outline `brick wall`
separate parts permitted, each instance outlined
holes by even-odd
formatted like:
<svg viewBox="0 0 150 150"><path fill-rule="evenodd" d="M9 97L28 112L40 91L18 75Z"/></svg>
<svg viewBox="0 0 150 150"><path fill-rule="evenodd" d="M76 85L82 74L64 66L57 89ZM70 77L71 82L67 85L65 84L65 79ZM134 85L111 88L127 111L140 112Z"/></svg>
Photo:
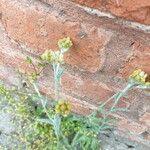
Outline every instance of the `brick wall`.
<svg viewBox="0 0 150 150"><path fill-rule="evenodd" d="M56 49L58 39L69 35L73 41L74 45L70 51L65 57L66 63L66 70L61 80L62 90L61 95L68 97L72 104L75 112L86 115L100 103L104 101L114 93L124 87L127 78L130 73L137 68L141 68L150 75L150 26L147 25L150 24L150 4L149 0L138 0L134 1L116 0L111 1L107 0L103 1L91 0L84 1L84 0L29 0L0 0L0 7L1 20L0 27L0 57L1 67L0 78L6 80L15 84L15 79L16 75L10 71L10 67L14 70L18 68L27 72L31 72L33 70L27 66L24 61L27 55L33 56L35 61L39 55L47 49ZM130 111L127 113L119 113L112 115L118 119L118 129L122 132L122 135L127 136L133 140L142 143L146 145L150 145L150 98L149 91L144 92L140 91L132 91L128 97L122 99L118 105L123 108L127 107ZM53 98L54 92L51 83L52 74L48 74L45 72L44 76L39 81L40 90ZM137 21L138 23L127 21L128 20ZM113 14L109 15L108 16L108 12ZM125 19L118 18L120 17Z"/></svg>
<svg viewBox="0 0 150 150"><path fill-rule="evenodd" d="M116 16L124 18L130 20L135 21L146 24L150 25L150 1L148 0L71 0L78 3L82 5L89 6L89 7L99 9L99 10L109 12Z"/></svg>

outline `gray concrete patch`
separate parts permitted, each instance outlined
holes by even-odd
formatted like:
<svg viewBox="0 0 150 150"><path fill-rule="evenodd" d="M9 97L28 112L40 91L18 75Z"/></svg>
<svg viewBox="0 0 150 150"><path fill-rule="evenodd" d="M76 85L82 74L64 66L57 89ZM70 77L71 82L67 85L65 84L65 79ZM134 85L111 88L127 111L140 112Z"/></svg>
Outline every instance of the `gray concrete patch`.
<svg viewBox="0 0 150 150"><path fill-rule="evenodd" d="M7 134L12 134L10 133L15 132L15 127L12 122L12 118L11 114L10 114L6 112L2 112L1 114L0 112L0 132Z"/></svg>
<svg viewBox="0 0 150 150"><path fill-rule="evenodd" d="M138 143L134 141L128 139L124 137L122 137L118 135L118 131L114 130L110 131L109 131L101 135L100 139L101 139L103 147L104 150L150 150L150 147L143 144Z"/></svg>

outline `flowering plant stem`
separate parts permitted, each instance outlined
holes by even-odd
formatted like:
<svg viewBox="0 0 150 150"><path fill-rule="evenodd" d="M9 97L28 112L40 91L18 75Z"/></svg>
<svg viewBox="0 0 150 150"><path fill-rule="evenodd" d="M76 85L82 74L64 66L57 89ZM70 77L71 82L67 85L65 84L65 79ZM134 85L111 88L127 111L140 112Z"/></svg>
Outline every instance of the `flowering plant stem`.
<svg viewBox="0 0 150 150"><path fill-rule="evenodd" d="M57 64L53 63L52 67L53 65L54 75L54 82L55 96L55 100L58 100L59 95L59 91L58 93L59 89L58 90L59 85L58 87L59 82L58 75L60 64L59 63Z"/></svg>
<svg viewBox="0 0 150 150"><path fill-rule="evenodd" d="M114 109L118 103L121 98L130 90L134 87L135 84L133 83L128 83L126 87L121 91L120 91L115 94L104 103L101 105L100 106L98 109L98 111L102 111L101 110L109 101L110 103L110 100L114 99L115 100L112 106L106 114L104 114L104 120L105 120L110 116L108 115L112 115L111 114L114 110ZM105 125L105 121L103 122L102 123L100 127L102 130Z"/></svg>
<svg viewBox="0 0 150 150"><path fill-rule="evenodd" d="M115 101L110 110L110 113L108 114L110 114L118 103L121 97L122 97L131 89L133 89L131 88L135 85L130 83L128 84L127 85L121 92L118 92L115 98Z"/></svg>
<svg viewBox="0 0 150 150"><path fill-rule="evenodd" d="M48 111L46 107L46 103L47 102L43 101L42 96L40 93L38 88L35 82L33 82L33 85L35 90L38 95L38 97L39 97L43 108L45 113L46 113L47 116L51 125L53 126L55 133L55 134L57 138L57 144L58 150L60 145L61 147L60 137L62 141L62 142L66 144L65 145L69 148L70 148L70 146L68 142L67 142L65 137L62 134L60 129L61 121L61 116L59 114L55 114L53 117L49 115ZM54 86L55 96L55 100L58 101L59 95L59 89L60 79L61 75L59 78L60 63L54 63L56 62L52 63L53 70L54 80ZM62 51L61 52L62 54Z"/></svg>
<svg viewBox="0 0 150 150"><path fill-rule="evenodd" d="M45 113L46 113L47 116L51 125L53 126L55 132L56 138L57 136L58 145L59 147L60 139L60 134L59 136L60 132L59 129L60 131L60 127L56 127L58 126L57 122L59 121L56 121L62 119L58 116L60 115L54 115L53 119L51 116L50 116L46 107L46 102L43 101L42 96L39 91L39 89L38 89L36 84L34 82L33 85L36 92L37 93L40 100Z"/></svg>

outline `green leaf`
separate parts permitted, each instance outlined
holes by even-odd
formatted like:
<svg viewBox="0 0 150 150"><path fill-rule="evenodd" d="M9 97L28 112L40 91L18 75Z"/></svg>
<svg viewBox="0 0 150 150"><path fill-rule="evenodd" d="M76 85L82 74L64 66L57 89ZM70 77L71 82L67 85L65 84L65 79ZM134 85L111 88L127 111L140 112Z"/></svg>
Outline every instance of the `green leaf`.
<svg viewBox="0 0 150 150"><path fill-rule="evenodd" d="M30 64L32 63L32 59L28 56L26 57L26 61L29 65Z"/></svg>
<svg viewBox="0 0 150 150"><path fill-rule="evenodd" d="M35 115L40 116L44 113L44 111L43 107L40 107L38 106L35 112Z"/></svg>

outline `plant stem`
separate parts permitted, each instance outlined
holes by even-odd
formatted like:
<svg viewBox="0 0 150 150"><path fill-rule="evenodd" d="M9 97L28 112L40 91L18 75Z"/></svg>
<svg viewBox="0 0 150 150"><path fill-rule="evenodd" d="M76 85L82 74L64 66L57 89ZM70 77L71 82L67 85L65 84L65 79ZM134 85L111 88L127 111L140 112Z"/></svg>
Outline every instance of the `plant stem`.
<svg viewBox="0 0 150 150"><path fill-rule="evenodd" d="M102 104L98 107L101 108L103 107L109 102L116 97L118 93L115 94Z"/></svg>
<svg viewBox="0 0 150 150"><path fill-rule="evenodd" d="M113 105L110 110L110 114L111 113L113 109L114 109L121 97L125 95L123 94L126 94L131 88L132 86L133 88L133 84L129 84L120 92L118 93L120 94L118 94L116 99Z"/></svg>
<svg viewBox="0 0 150 150"><path fill-rule="evenodd" d="M42 105L45 113L46 113L47 116L50 121L50 123L51 121L55 132L55 136L56 135L58 141L57 146L59 146L60 141L60 137L59 135L60 129L59 132L57 126L56 128L57 124L55 123L56 119L60 119L56 117L60 117L55 115L54 118L51 118L51 117L48 112L46 106L43 101L42 96L39 91L39 90L36 85L37 84L33 83L34 88L38 95L40 99Z"/></svg>
<svg viewBox="0 0 150 150"><path fill-rule="evenodd" d="M37 87L35 83L33 83L34 88L37 93L39 97L44 110L47 116L50 120L52 123L53 121L53 120L50 116L48 112L42 99L42 97L40 93L38 88Z"/></svg>
<svg viewBox="0 0 150 150"><path fill-rule="evenodd" d="M34 70L35 74L39 74L38 73L35 65L32 61L31 64Z"/></svg>
<svg viewBox="0 0 150 150"><path fill-rule="evenodd" d="M75 145L76 140L77 140L80 133L79 130L74 137L72 141L71 146L74 147Z"/></svg>
<svg viewBox="0 0 150 150"><path fill-rule="evenodd" d="M135 84L131 84L129 83L122 91L117 93L110 98L109 100L113 98L115 98L115 102L114 103L106 115L105 114L104 120L108 119L107 118L112 112L115 107L118 103L121 97L123 97L134 85ZM100 127L101 130L105 124L105 121L103 121ZM107 100L106 102L108 102Z"/></svg>
<svg viewBox="0 0 150 150"><path fill-rule="evenodd" d="M58 76L60 64L58 63L59 64L55 64L53 63L54 77L54 82L55 96L55 100L58 100L59 94L58 89L59 91L58 86L59 81L57 76Z"/></svg>

